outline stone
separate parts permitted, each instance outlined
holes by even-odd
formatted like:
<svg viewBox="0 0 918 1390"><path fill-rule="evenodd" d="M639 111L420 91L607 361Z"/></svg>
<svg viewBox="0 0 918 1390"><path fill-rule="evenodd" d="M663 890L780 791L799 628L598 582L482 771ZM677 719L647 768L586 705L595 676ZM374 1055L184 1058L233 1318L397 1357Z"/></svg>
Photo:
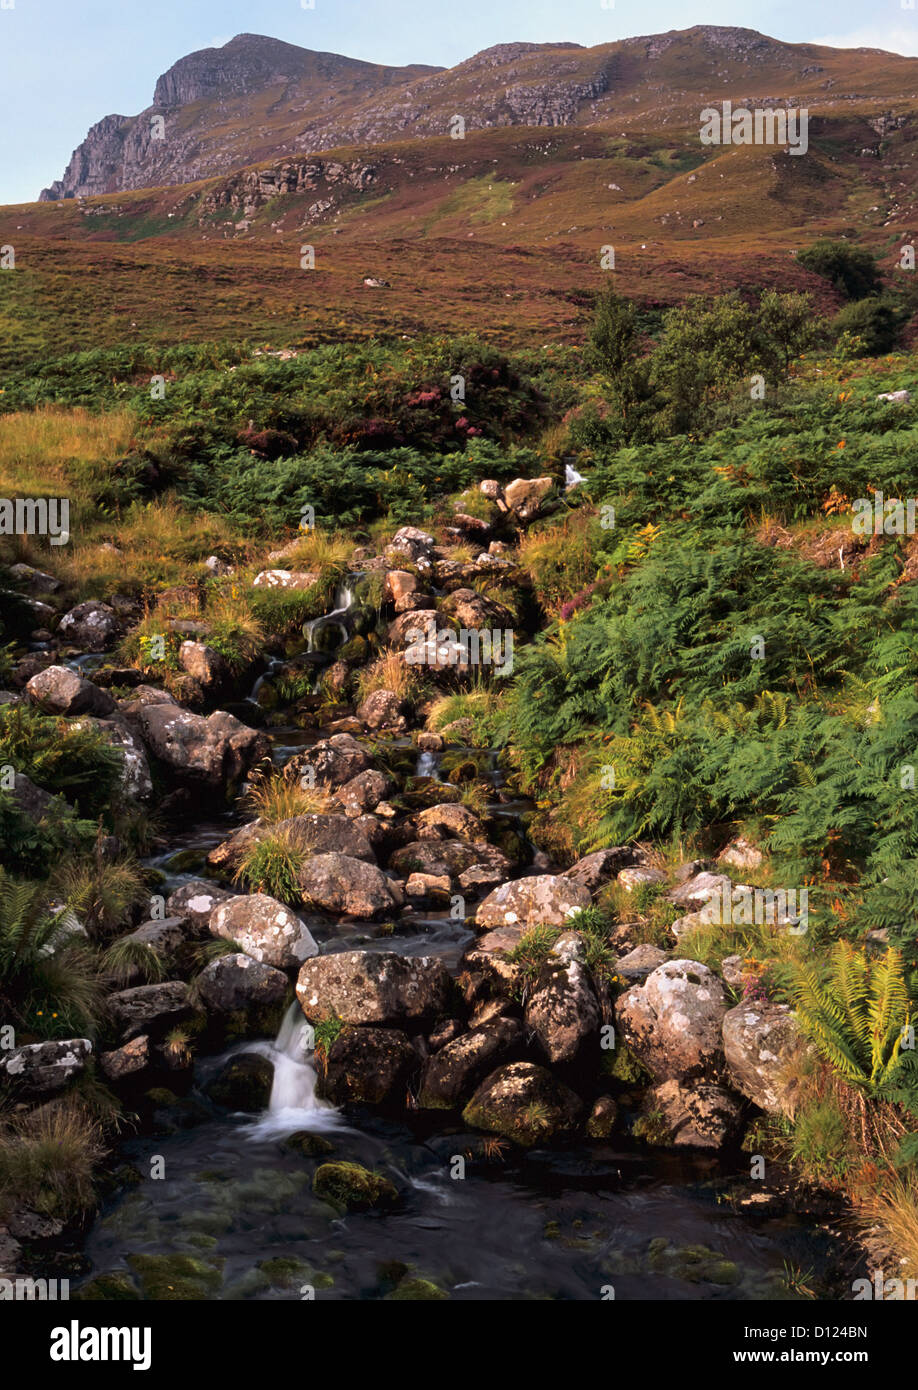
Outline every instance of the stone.
<svg viewBox="0 0 918 1390"><path fill-rule="evenodd" d="M404 1110L409 1089L420 1065L420 1059L404 1032L394 1028L359 1027L344 1029L328 1050L325 1063L319 1074L319 1092L323 1097L336 1104L351 1102L368 1104L382 1108Z"/></svg>
<svg viewBox="0 0 918 1390"><path fill-rule="evenodd" d="M443 962L436 957L405 957L389 952L380 953L355 951L319 956L305 962L299 973L296 990L303 1013L310 1022L317 1023L333 1015L350 1024L404 1027L416 1031L425 1023L432 1023L449 1014L452 984Z"/></svg>
<svg viewBox="0 0 918 1390"><path fill-rule="evenodd" d="M125 1043L145 1032L154 1037L162 1037L170 1028L190 1018L192 1010L189 987L184 981L173 981L139 986L109 995L108 1009Z"/></svg>
<svg viewBox="0 0 918 1390"><path fill-rule="evenodd" d="M403 731L406 726L405 711L405 703L401 697L389 690L378 689L371 692L358 708L357 717L370 732L385 729Z"/></svg>
<svg viewBox="0 0 918 1390"><path fill-rule="evenodd" d="M25 688L30 699L46 713L69 716L85 714L103 716L116 710L115 702L109 694L81 676L69 667L52 665L39 672L28 681Z"/></svg>
<svg viewBox="0 0 918 1390"><path fill-rule="evenodd" d="M729 1079L738 1091L767 1113L793 1116L800 1077L799 1070L794 1064L807 1049L792 1011L786 1005L767 1003L742 1003L727 1012L723 1019L723 1041Z"/></svg>
<svg viewBox="0 0 918 1390"><path fill-rule="evenodd" d="M459 803L443 803L426 808L416 818L416 835L418 840L438 840L454 838L475 842L486 839L483 825L477 816Z"/></svg>
<svg viewBox="0 0 918 1390"><path fill-rule="evenodd" d="M372 767L370 756L359 742L350 733L339 733L317 743L311 748L291 759L283 769L288 776L300 776L310 769L317 786L333 789L342 786L360 773Z"/></svg>
<svg viewBox="0 0 918 1390"><path fill-rule="evenodd" d="M544 500L554 487L554 479L550 476L546 475L533 479L514 479L503 488L503 497L507 506L521 522L527 522L539 515Z"/></svg>
<svg viewBox="0 0 918 1390"><path fill-rule="evenodd" d="M644 1127L638 1120L637 1130L644 1129L648 1142L682 1148L705 1150L718 1150L730 1144L738 1137L743 1115L742 1106L737 1097L721 1085L706 1082L687 1087L673 1078L650 1089L645 1095L642 1109L644 1116L651 1117Z"/></svg>
<svg viewBox="0 0 918 1390"><path fill-rule="evenodd" d="M560 955L545 964L528 999L525 1012L526 1025L534 1032L549 1063L553 1065L574 1066L583 1062L590 1052L597 1066L599 1059L598 1043L602 1015L588 968L580 960Z"/></svg>
<svg viewBox="0 0 918 1390"><path fill-rule="evenodd" d="M577 1128L583 1107L578 1095L543 1067L525 1061L506 1064L493 1072L482 1082L462 1112L463 1120L469 1127L500 1135L525 1148L541 1145L571 1134Z"/></svg>
<svg viewBox="0 0 918 1390"><path fill-rule="evenodd" d="M615 972L630 983L642 983L660 965L666 961L667 953L658 947L645 943L638 946L616 961Z"/></svg>
<svg viewBox="0 0 918 1390"><path fill-rule="evenodd" d="M312 854L297 872L297 885L305 903L314 909L334 913L345 913L359 918L372 919L401 906L395 885L374 865L341 853Z"/></svg>
<svg viewBox="0 0 918 1390"><path fill-rule="evenodd" d="M230 1058L206 1088L208 1096L214 1103L231 1110L256 1113L267 1109L273 1084L274 1068L270 1060L261 1054L252 1052L241 1052Z"/></svg>
<svg viewBox="0 0 918 1390"><path fill-rule="evenodd" d="M462 628L470 630L495 629L513 630L515 626L513 614L501 603L469 588L461 588L454 591L443 600L442 611L455 619Z"/></svg>
<svg viewBox="0 0 918 1390"><path fill-rule="evenodd" d="M631 1051L647 1068L656 1080L718 1080L723 1072L724 1058L721 1031L727 1008L727 998L720 980L705 964L689 960L673 960L658 966L641 985L634 986L617 1000L616 1014L624 1040Z"/></svg>
<svg viewBox="0 0 918 1390"><path fill-rule="evenodd" d="M270 1009L283 1003L288 993L288 977L280 970L257 961L244 953L223 955L210 962L198 976L196 982L197 990L206 1007L217 1014L228 1014L242 1011Z"/></svg>
<svg viewBox="0 0 918 1390"><path fill-rule="evenodd" d="M318 954L318 947L311 934L299 917L282 903L265 894L256 893L229 898L215 907L209 921L209 930L212 936L237 943L243 952L257 961L281 970L298 969L305 959Z"/></svg>
<svg viewBox="0 0 918 1390"><path fill-rule="evenodd" d="M448 904L451 892L451 880L448 875L438 876L418 873L414 873L409 876L405 888L406 896L411 900L420 902L440 904Z"/></svg>
<svg viewBox="0 0 918 1390"><path fill-rule="evenodd" d="M139 721L143 738L152 751L180 780L200 784L213 791L223 790L236 782L271 751L268 740L262 732L248 727L226 711L216 711L206 717L191 712L173 703L144 705L140 710Z"/></svg>
<svg viewBox="0 0 918 1390"><path fill-rule="evenodd" d="M45 593L57 593L61 587L61 581L43 571L24 563L16 563L9 567L8 574L18 587L34 595Z"/></svg>
<svg viewBox="0 0 918 1390"><path fill-rule="evenodd" d="M737 837L726 846L717 857L717 862L741 870L755 870L762 865L764 858L763 852L759 849L746 837Z"/></svg>
<svg viewBox="0 0 918 1390"><path fill-rule="evenodd" d="M499 1018L447 1043L426 1060L422 1075L417 1104L423 1109L458 1109L485 1077L500 1063L523 1051L524 1043L522 1026L517 1019Z"/></svg>
<svg viewBox="0 0 918 1390"><path fill-rule="evenodd" d="M629 893L641 886L647 884L660 884L666 882L666 875L660 871L651 867L635 866L629 866L620 870L615 880Z"/></svg>
<svg viewBox="0 0 918 1390"><path fill-rule="evenodd" d="M417 840L400 847L390 857L389 863L392 871L402 876L407 876L414 872L456 878L474 866L491 869L500 874L502 879L510 872L510 861L492 846L485 843L472 844L460 839L442 840Z"/></svg>
<svg viewBox="0 0 918 1390"><path fill-rule="evenodd" d="M99 1059L100 1068L106 1079L113 1084L135 1081L149 1070L152 1058L150 1040L147 1035L140 1035L117 1049L102 1053Z"/></svg>
<svg viewBox="0 0 918 1390"><path fill-rule="evenodd" d="M58 627L58 634L72 644L92 653L100 653L110 646L120 634L120 624L114 609L105 603L92 600L77 605L63 616Z"/></svg>
<svg viewBox="0 0 918 1390"><path fill-rule="evenodd" d="M221 654L202 642L187 640L181 643L178 656L179 663L186 672L198 682L203 692L208 693L218 690L227 683L229 675L229 668L225 659Z"/></svg>
<svg viewBox="0 0 918 1390"><path fill-rule="evenodd" d="M259 572L253 581L253 587L304 591L310 589L317 582L320 577L319 573L296 571L289 571L281 569L272 569Z"/></svg>
<svg viewBox="0 0 918 1390"><path fill-rule="evenodd" d="M668 894L669 901L692 912L700 912L710 903L715 902L719 905L725 887L728 893L732 890L731 880L725 875L705 871L695 874Z"/></svg>
<svg viewBox="0 0 918 1390"><path fill-rule="evenodd" d="M587 1137L594 1140L605 1140L610 1138L615 1130L618 1114L618 1105L612 1096L601 1096L595 1101L586 1123L585 1130Z"/></svg>
<svg viewBox="0 0 918 1390"><path fill-rule="evenodd" d="M592 893L609 881L624 867L633 864L635 857L635 852L631 846L605 848L582 858L564 872L561 876L575 881Z"/></svg>
<svg viewBox="0 0 918 1390"><path fill-rule="evenodd" d="M541 874L508 882L491 892L478 907L476 914L476 925L478 929L498 928L507 926L525 929L538 925L565 927L575 913L590 906L591 898L589 891L578 883L557 875Z"/></svg>
<svg viewBox="0 0 918 1390"><path fill-rule="evenodd" d="M346 815L350 816L375 810L379 803L391 795L395 789L392 779L382 772L374 769L368 769L352 778L337 790L336 799L341 805ZM361 854L354 857L366 857Z"/></svg>
<svg viewBox="0 0 918 1390"><path fill-rule="evenodd" d="M233 896L229 891L202 879L196 879L183 884L170 895L166 902L166 912L171 916L183 917L189 921L198 933L202 934L208 930L211 916L216 906L220 903L228 900Z"/></svg>
<svg viewBox="0 0 918 1390"><path fill-rule="evenodd" d="M0 1052L0 1079L10 1084L17 1094L32 1097L52 1096L62 1091L84 1072L87 1059L92 1052L92 1043L87 1039L69 1039L30 1044Z"/></svg>

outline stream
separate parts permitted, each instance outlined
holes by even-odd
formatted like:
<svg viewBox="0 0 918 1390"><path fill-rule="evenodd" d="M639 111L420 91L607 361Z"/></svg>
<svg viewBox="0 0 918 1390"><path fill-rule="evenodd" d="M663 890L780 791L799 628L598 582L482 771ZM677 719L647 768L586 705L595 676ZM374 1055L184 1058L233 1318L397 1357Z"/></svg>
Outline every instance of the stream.
<svg viewBox="0 0 918 1390"><path fill-rule="evenodd" d="M317 1097L305 1021L294 1003L276 1036L238 1044L232 1051L262 1052L275 1064L270 1107L261 1115L228 1114L211 1103L202 1089L230 1054L198 1059L192 1093L156 1111L152 1134L125 1134L119 1148L126 1180L104 1202L86 1237L87 1280L127 1270L131 1256L189 1257L203 1282L198 1292L150 1293L145 1296L235 1299L382 1299L392 1292L403 1273L433 1282L453 1300L563 1299L758 1300L789 1298L785 1271L824 1271L838 1256L838 1237L805 1215L762 1216L734 1208L725 1193L739 1184L749 1193L749 1158L723 1159L641 1147L626 1140L530 1151L514 1160L495 1162L482 1155L482 1139L435 1112L418 1112L406 1123L355 1106L345 1115ZM474 933L446 911L403 914L388 933L364 922L351 926L302 914L323 953L357 949L440 956L453 974ZM359 1163L390 1178L400 1194L393 1211L339 1213L312 1193L312 1175L324 1157ZM193 825L147 863L164 874L164 894L201 875L203 858L241 819L229 813ZM268 730L278 764L323 734L287 726ZM497 801L500 778L492 755L493 811L516 823L525 803ZM311 625L308 642L324 621L346 624L349 590L331 614ZM416 775L437 779L440 755L421 752Z"/></svg>

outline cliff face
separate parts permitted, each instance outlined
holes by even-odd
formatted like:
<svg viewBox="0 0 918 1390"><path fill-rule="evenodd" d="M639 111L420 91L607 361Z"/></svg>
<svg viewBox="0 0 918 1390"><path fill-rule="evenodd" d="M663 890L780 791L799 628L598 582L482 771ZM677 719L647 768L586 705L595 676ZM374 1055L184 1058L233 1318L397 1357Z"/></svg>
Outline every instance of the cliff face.
<svg viewBox="0 0 918 1390"><path fill-rule="evenodd" d="M343 147L449 135L454 116L461 115L469 128L583 126L619 134L630 128L690 125L711 99L833 106L862 101L866 89L875 103L910 96L918 85L917 61L868 49L838 51L810 45L785 44L746 28L700 27L587 48L574 44L498 44L447 70L421 66L388 67L305 49L262 36L242 34L222 48L203 50L181 59L157 81L153 105L136 117L109 116L94 126L73 156L64 175L40 196L47 200L185 183L203 178L228 175L253 164L318 154Z"/></svg>

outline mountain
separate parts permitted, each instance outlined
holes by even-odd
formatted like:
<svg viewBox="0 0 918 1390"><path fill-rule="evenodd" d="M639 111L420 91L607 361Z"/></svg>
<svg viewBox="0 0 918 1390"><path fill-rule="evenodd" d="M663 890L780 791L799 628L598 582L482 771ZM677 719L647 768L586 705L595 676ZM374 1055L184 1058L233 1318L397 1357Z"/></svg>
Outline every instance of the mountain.
<svg viewBox="0 0 918 1390"><path fill-rule="evenodd" d="M745 28L697 26L660 35L630 38L588 49L576 44L511 43L494 46L447 70L424 66L388 67L304 49L264 36L241 34L221 48L202 50L181 59L157 81L152 105L135 117L108 115L92 128L73 156L63 177L39 195L45 201L186 183L273 159L319 153L344 146L448 135L453 117L461 114L469 131L506 127L581 127L619 133L638 129L657 132L697 122L700 108L712 100L802 106L822 115L873 112L882 115L918 100L918 60L867 49L835 50L808 44L786 44Z"/></svg>

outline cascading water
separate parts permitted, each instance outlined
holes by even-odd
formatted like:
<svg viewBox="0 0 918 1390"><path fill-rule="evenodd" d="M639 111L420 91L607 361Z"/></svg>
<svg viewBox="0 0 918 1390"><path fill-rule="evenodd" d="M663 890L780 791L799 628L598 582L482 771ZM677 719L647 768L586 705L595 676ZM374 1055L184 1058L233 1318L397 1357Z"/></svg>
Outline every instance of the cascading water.
<svg viewBox="0 0 918 1390"><path fill-rule="evenodd" d="M343 641L347 641L349 635L345 620L354 603L354 592L349 581L337 587L334 598L335 607L327 613L304 624L303 634L307 642L307 653L311 654L314 649L314 644L317 633L329 626L336 624L340 626L343 634Z"/></svg>
<svg viewBox="0 0 918 1390"><path fill-rule="evenodd" d="M584 481L584 477L575 469L569 464L565 464L565 490L568 491Z"/></svg>
<svg viewBox="0 0 918 1390"><path fill-rule="evenodd" d="M437 755L433 752L422 751L419 755L416 767L415 775L420 778L437 778L438 759Z"/></svg>
<svg viewBox="0 0 918 1390"><path fill-rule="evenodd" d="M274 1042L258 1044L257 1049L273 1063L274 1075L268 1109L252 1128L253 1137L261 1138L303 1129L314 1131L338 1128L342 1124L338 1110L315 1095L316 1075L310 1060L312 1045L311 1029L295 1001L286 1013ZM246 1050L256 1050L249 1043Z"/></svg>

